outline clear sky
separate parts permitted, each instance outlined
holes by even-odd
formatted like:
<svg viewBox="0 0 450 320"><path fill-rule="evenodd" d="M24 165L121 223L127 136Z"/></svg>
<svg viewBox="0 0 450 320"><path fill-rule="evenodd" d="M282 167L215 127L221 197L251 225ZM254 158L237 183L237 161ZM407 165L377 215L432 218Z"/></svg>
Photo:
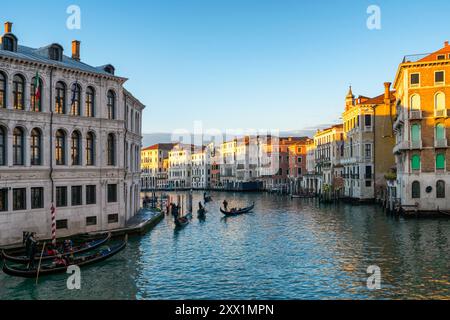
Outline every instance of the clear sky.
<svg viewBox="0 0 450 320"><path fill-rule="evenodd" d="M440 48L445 40L450 39L450 1L384 0L307 1L293 0L187 0L127 1L44 0L40 1L2 1L0 19L14 21L14 31L22 45L38 47L57 42L63 45L66 54L70 54L71 39L81 40L81 57L84 62L94 65L113 64L118 75L129 78L126 87L147 106L143 120L143 132L168 132L180 128L192 129L194 120L202 120L206 128L258 128L288 130L297 130L338 121L342 110L349 83L353 86L355 94L374 96L383 92L383 82L393 80L398 65L404 55L434 51ZM381 30L369 30L366 26L368 5L377 4L381 9ZM66 29L67 7L74 4L81 8L81 30Z"/></svg>

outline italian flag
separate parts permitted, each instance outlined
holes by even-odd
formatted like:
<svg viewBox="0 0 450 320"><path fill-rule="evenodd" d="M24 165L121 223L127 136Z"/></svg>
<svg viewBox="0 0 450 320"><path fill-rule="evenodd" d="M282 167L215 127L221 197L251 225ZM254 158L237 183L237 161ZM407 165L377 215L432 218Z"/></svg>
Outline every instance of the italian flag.
<svg viewBox="0 0 450 320"><path fill-rule="evenodd" d="M40 73L36 72L35 81L35 85L34 83L35 89L34 95L35 97L35 108L38 109L40 108L40 103L41 91L39 78L39 74Z"/></svg>

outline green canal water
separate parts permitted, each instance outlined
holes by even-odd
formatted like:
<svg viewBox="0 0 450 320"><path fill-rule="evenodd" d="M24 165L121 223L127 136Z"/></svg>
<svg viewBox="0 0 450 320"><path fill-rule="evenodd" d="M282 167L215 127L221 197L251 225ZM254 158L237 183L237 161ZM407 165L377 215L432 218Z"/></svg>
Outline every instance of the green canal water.
<svg viewBox="0 0 450 320"><path fill-rule="evenodd" d="M175 230L172 219L167 217L153 230L141 238L131 238L126 250L104 263L82 269L81 290L69 291L66 286L68 274L42 278L36 286L35 281L9 277L0 272L0 299L446 299L450 299L450 220L404 220L387 216L376 206L322 205L311 199L292 199L266 194L213 193L214 202L207 205L208 213L205 221L199 221L195 213L191 223L182 230ZM256 205L254 213L226 219L219 213L219 205L226 197L231 206L242 207L254 201ZM381 269L381 290L367 289L367 268L374 265ZM194 193L194 205L201 199L202 193Z"/></svg>

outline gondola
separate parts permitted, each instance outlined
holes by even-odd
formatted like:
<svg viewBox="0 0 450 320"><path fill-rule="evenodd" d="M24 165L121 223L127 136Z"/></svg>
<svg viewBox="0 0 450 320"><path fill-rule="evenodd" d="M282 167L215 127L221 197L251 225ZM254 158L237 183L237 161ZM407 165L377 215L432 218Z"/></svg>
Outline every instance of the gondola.
<svg viewBox="0 0 450 320"><path fill-rule="evenodd" d="M59 267L52 265L42 265L39 271L39 276L51 275L52 274L65 273L69 267L75 265L81 267L97 263L105 260L115 255L121 251L126 247L127 242L126 240L109 248L100 251L94 254L87 256L78 257L71 263L67 266ZM3 272L11 276L27 278L36 278L38 274L38 270L36 269L29 270L23 267L16 267L8 266L5 261L3 268Z"/></svg>
<svg viewBox="0 0 450 320"><path fill-rule="evenodd" d="M198 216L205 216L206 212L207 212L205 208L201 208L200 210L199 208L197 212Z"/></svg>
<svg viewBox="0 0 450 320"><path fill-rule="evenodd" d="M204 198L204 202L207 203L208 203L212 201L212 197L210 196L205 195Z"/></svg>
<svg viewBox="0 0 450 320"><path fill-rule="evenodd" d="M175 218L174 220L176 227L180 228L184 227L189 224L189 219L185 217L178 217L180 218Z"/></svg>
<svg viewBox="0 0 450 320"><path fill-rule="evenodd" d="M72 252L62 253L61 256L64 257L74 254L79 254L87 252L95 249L105 244L111 238L111 234L109 232L104 238L88 242L81 245L73 248ZM3 251L3 258L8 261L20 264L29 264L29 258L25 256L18 256L10 255ZM45 253L42 257L42 261L46 261L55 259L57 255L45 255ZM41 260L40 253L35 256L35 261Z"/></svg>
<svg viewBox="0 0 450 320"><path fill-rule="evenodd" d="M243 214L248 213L254 209L255 204L252 204L252 205L246 208L241 209L232 211L227 211L221 208L220 209L221 212L226 216L234 216Z"/></svg>

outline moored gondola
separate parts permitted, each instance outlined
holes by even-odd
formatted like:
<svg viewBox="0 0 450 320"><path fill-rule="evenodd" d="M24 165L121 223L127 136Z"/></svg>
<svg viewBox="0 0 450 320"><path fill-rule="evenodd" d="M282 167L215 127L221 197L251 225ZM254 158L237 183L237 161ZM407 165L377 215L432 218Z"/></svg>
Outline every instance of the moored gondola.
<svg viewBox="0 0 450 320"><path fill-rule="evenodd" d="M126 240L109 248L100 251L94 254L87 256L78 257L76 258L66 266L56 266L52 264L40 266L42 267L39 270L39 276L51 275L52 274L65 273L70 266L76 266L81 267L94 264L105 260L117 254L121 251L126 247L127 242ZM3 272L11 276L21 277L26 278L36 278L38 274L38 269L33 269L29 270L24 267L18 267L8 266L5 260L3 267Z"/></svg>
<svg viewBox="0 0 450 320"><path fill-rule="evenodd" d="M248 213L254 209L255 204L254 203L250 206L242 209L233 209L229 211L223 210L225 209L220 208L220 211L226 216L234 216L243 214Z"/></svg>
<svg viewBox="0 0 450 320"><path fill-rule="evenodd" d="M175 218L174 220L176 227L180 228L184 227L189 224L189 219L185 217L178 217L180 218Z"/></svg>
<svg viewBox="0 0 450 320"><path fill-rule="evenodd" d="M111 236L111 233L107 233L105 237L82 244L79 246L75 247L69 252L62 253L58 253L53 255L48 255L44 254L41 260L40 254L35 256L35 261L40 261L38 260L46 261L54 259L59 255L65 257L71 255L79 254L88 252L100 247L110 240ZM29 258L25 256L15 256L7 253L6 251L2 253L4 260L20 264L29 264Z"/></svg>

